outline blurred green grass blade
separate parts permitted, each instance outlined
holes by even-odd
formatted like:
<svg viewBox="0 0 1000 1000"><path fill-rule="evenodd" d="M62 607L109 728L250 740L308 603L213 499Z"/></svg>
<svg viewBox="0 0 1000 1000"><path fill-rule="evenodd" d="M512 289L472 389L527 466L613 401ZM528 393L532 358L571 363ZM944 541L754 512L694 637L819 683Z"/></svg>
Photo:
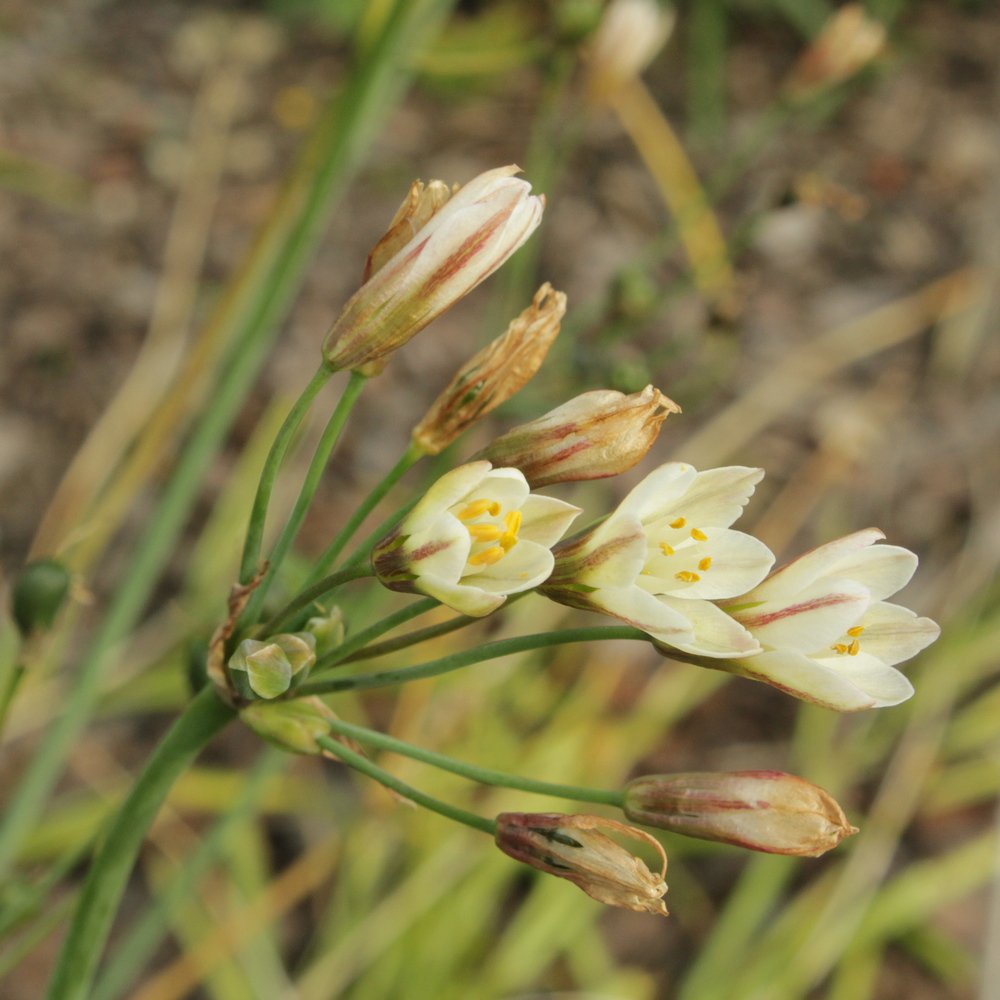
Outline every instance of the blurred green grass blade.
<svg viewBox="0 0 1000 1000"><path fill-rule="evenodd" d="M767 0L767 5L782 15L802 34L805 39L810 39L817 35L834 11L832 5L825 0Z"/></svg>
<svg viewBox="0 0 1000 1000"><path fill-rule="evenodd" d="M687 19L687 44L685 54L687 76L689 129L695 139L714 144L720 141L724 133L726 121L727 59L727 0L694 0Z"/></svg>
<svg viewBox="0 0 1000 1000"><path fill-rule="evenodd" d="M868 1000L873 996L879 971L883 960L884 949L878 943L866 944L847 950L837 967L823 1000Z"/></svg>
<svg viewBox="0 0 1000 1000"><path fill-rule="evenodd" d="M956 992L969 992L974 987L977 977L978 958L967 947L941 928L929 923L915 928L899 938L899 944L939 979Z"/></svg>
<svg viewBox="0 0 1000 1000"><path fill-rule="evenodd" d="M69 750L84 730L97 702L104 659L136 623L163 569L171 556L211 461L218 452L268 352L280 322L297 293L330 214L388 114L400 98L412 72L408 66L450 8L454 0L399 0L379 37L336 100L332 100L303 151L282 196L281 207L252 252L233 293L222 307L231 332L230 347L219 385L182 454L90 648L77 670L64 714L53 724L10 800L0 827L0 879L8 872L57 781Z"/></svg>

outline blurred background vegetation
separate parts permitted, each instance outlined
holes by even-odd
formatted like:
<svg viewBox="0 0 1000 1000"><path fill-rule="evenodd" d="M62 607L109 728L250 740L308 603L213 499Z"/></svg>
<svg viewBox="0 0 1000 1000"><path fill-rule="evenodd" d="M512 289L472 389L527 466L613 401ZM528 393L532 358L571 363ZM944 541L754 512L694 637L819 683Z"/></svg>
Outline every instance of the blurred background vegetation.
<svg viewBox="0 0 1000 1000"><path fill-rule="evenodd" d="M545 279L570 295L564 331L536 381L441 459L439 471L510 426L587 389L657 386L684 407L634 473L565 494L596 513L662 460L764 466L768 474L741 523L784 557L870 524L922 556L904 603L943 622L943 639L909 667L918 695L901 707L843 717L795 703L775 690L610 643L507 658L444 677L337 701L338 713L457 757L550 780L614 787L639 772L757 767L787 769L830 789L862 832L819 861L765 856L667 835L670 919L608 909L503 857L476 834L407 808L332 763L283 757L233 725L173 791L130 885L94 1000L426 1000L568 997L638 1000L912 1000L1000 996L1000 911L995 814L1000 781L1000 605L993 581L1000 558L1000 339L996 338L1000 242L1000 12L987 0L869 0L866 13L885 27L886 46L847 80L800 86L803 54L837 10L828 0L684 0L672 35L628 103L587 99L585 45L602 11L598 0L285 0L237 3L4 0L0 8L0 385L0 555L6 580L30 557L59 554L74 571L73 600L50 632L26 649L30 669L2 734L0 795L5 797L67 705L77 706L68 768L0 865L0 995L9 1000L40 997L94 836L180 705L233 578L251 494L271 436L315 366L320 341L413 178L465 181L486 168L515 161L549 202L541 231L510 265L401 351L360 402L283 583L293 589L357 502L397 460L414 422L461 362L500 330ZM572 810L571 804L482 788L386 754L385 766L432 793L477 810ZM534 597L475 627L479 639L555 626L569 613ZM288 509L320 426L306 428L277 498ZM353 584L343 605L348 622L364 622L380 595ZM469 641L468 633L397 654L399 665L430 659ZM15 639L8 621L0 634L0 673L11 668Z"/></svg>

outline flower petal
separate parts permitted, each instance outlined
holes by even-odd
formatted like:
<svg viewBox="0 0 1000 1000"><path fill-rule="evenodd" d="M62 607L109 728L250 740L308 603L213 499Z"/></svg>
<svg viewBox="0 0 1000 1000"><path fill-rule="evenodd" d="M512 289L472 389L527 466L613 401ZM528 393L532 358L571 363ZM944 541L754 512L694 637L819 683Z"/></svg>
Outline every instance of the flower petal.
<svg viewBox="0 0 1000 1000"><path fill-rule="evenodd" d="M714 604L703 600L690 600L660 596L660 602L676 611L689 621L694 631L695 639L691 643L675 642L669 643L681 650L695 654L712 657L745 657L760 653L761 649L754 637L741 625Z"/></svg>
<svg viewBox="0 0 1000 1000"><path fill-rule="evenodd" d="M495 468L485 474L481 482L477 487L478 495L499 502L505 510L516 510L520 508L527 498L530 491L527 483L523 475L519 470L511 468Z"/></svg>
<svg viewBox="0 0 1000 1000"><path fill-rule="evenodd" d="M634 515L622 512L620 508L586 538L586 555L581 558L582 565L577 575L579 582L596 587L630 587L641 572L646 558L647 542L642 526ZM574 545L565 551L572 552Z"/></svg>
<svg viewBox="0 0 1000 1000"><path fill-rule="evenodd" d="M845 655L828 658L816 658L815 662L820 663L839 674L875 701L872 707L886 707L896 705L910 698L914 692L912 685L902 673L873 656L862 651L853 656Z"/></svg>
<svg viewBox="0 0 1000 1000"><path fill-rule="evenodd" d="M916 569L918 562L917 556L905 548L889 545L875 545L869 548L847 554L830 565L824 575L849 577L863 583L871 593L873 601L880 601L895 593L908 583Z"/></svg>
<svg viewBox="0 0 1000 1000"><path fill-rule="evenodd" d="M458 467L441 476L427 491L403 522L403 531L412 534L425 530L429 524L433 523L441 512L458 503L466 497L470 491L478 487L491 468L490 462L476 461Z"/></svg>
<svg viewBox="0 0 1000 1000"><path fill-rule="evenodd" d="M549 548L562 537L570 525L582 511L577 507L555 498L534 494L530 494L521 506L522 519L519 534L520 539L532 541Z"/></svg>
<svg viewBox="0 0 1000 1000"><path fill-rule="evenodd" d="M885 536L878 528L868 528L822 545L804 554L776 571L752 592L746 595L746 601L775 601L793 597L828 572L830 567L845 557L868 547Z"/></svg>
<svg viewBox="0 0 1000 1000"><path fill-rule="evenodd" d="M613 616L671 645L681 642L693 642L695 638L694 631L688 619L656 598L634 587L603 588L589 596L589 603L592 608Z"/></svg>
<svg viewBox="0 0 1000 1000"><path fill-rule="evenodd" d="M870 695L842 674L818 660L791 651L771 651L743 660L730 661L729 667L736 666L733 672L771 685L805 701L841 712L852 712L874 707L879 704L878 699Z"/></svg>
<svg viewBox="0 0 1000 1000"><path fill-rule="evenodd" d="M440 514L435 521L429 524L421 531L410 536L404 544L409 571L421 576L429 574L454 583L458 582L465 567L471 547L471 539L465 526L453 515L446 512Z"/></svg>
<svg viewBox="0 0 1000 1000"><path fill-rule="evenodd" d="M696 476L696 470L689 463L671 462L660 466L641 481L625 498L617 509L619 513L625 512L633 514L644 523L663 516L673 510L676 503L681 499Z"/></svg>
<svg viewBox="0 0 1000 1000"><path fill-rule="evenodd" d="M506 599L505 595L491 594L476 586L453 583L431 575L423 575L415 582L415 586L421 593L434 598L459 613L475 617L482 617L489 614L503 604Z"/></svg>
<svg viewBox="0 0 1000 1000"><path fill-rule="evenodd" d="M767 574L773 564L775 557L765 544L748 534L724 528L710 528L705 532L709 539L690 549L679 550L674 557L667 557L663 561L674 565L666 584L660 592L669 596L700 600L722 600L744 594L759 583ZM674 572L686 570L697 575L699 579L690 583L684 583L676 579ZM710 567L703 570L699 567L706 556L711 559Z"/></svg>
<svg viewBox="0 0 1000 1000"><path fill-rule="evenodd" d="M756 485L764 476L764 469L733 466L713 469L697 473L677 507L677 514L685 516L691 525L703 529L708 527L727 528L740 516Z"/></svg>
<svg viewBox="0 0 1000 1000"><path fill-rule="evenodd" d="M555 558L548 548L526 539L522 539L497 562L474 573L467 573L462 580L471 583L489 593L511 594L530 589L545 581L551 573Z"/></svg>
<svg viewBox="0 0 1000 1000"><path fill-rule="evenodd" d="M878 602L872 604L859 623L866 629L859 638L862 651L871 654L887 665L892 665L909 659L937 639L941 628L929 618L919 617L909 609L886 602Z"/></svg>

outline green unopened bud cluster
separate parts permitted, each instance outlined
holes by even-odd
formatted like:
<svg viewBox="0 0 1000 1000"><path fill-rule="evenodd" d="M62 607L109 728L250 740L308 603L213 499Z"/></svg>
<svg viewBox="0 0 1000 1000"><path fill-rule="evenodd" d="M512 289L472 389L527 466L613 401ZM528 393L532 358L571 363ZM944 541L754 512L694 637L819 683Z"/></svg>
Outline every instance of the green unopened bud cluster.
<svg viewBox="0 0 1000 1000"><path fill-rule="evenodd" d="M316 660L317 638L309 631L274 635L264 640L246 639L241 642L229 660L229 670L233 685L239 695L248 700L277 698L305 679Z"/></svg>

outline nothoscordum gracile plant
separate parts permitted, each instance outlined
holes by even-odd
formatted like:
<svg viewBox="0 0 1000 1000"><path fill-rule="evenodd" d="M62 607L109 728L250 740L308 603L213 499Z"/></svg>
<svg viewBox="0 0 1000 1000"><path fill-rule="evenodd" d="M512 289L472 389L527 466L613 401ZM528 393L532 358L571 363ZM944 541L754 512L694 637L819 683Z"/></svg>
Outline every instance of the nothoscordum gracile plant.
<svg viewBox="0 0 1000 1000"><path fill-rule="evenodd" d="M761 680L842 712L897 703L912 691L896 666L936 638L935 624L885 600L909 580L917 558L902 548L873 544L884 536L872 528L829 543L771 574L774 557L762 542L733 527L764 471L738 466L698 471L687 462L669 462L654 469L597 525L563 541L581 508L533 491L542 486L611 477L636 466L653 446L665 418L681 409L653 386L628 396L608 389L587 392L506 434L446 473L390 520L376 538L343 555L364 520L410 464L455 442L472 423L519 389L540 367L566 308L565 296L546 284L501 336L462 367L415 429L406 455L341 527L302 585L279 606L268 590L297 533L353 403L395 350L503 263L538 226L545 202L509 167L486 172L463 187L416 183L366 264L364 280L322 345L320 368L275 439L260 479L246 534L241 573L208 649L209 681L160 744L118 812L91 865L49 992L49 1000L85 997L119 898L144 834L172 783L210 738L238 714L253 732L288 751L336 758L415 803L494 837L503 852L541 871L567 879L600 902L664 915L666 854L654 834L606 816L513 812L489 819L429 796L380 767L364 748L401 753L478 782L618 810L634 823L772 853L815 856L855 831L827 792L794 776L775 772L693 773L639 777L621 790L563 785L468 764L337 718L336 693L393 686L520 652L570 643L629 640L649 643L673 658ZM359 673L332 671L353 660L372 659L462 627L531 591L573 608L613 616L619 623L509 636L407 667ZM336 368L353 372L323 434L297 502L268 554L261 551L270 497L290 437L324 382ZM387 590L422 596L379 620L345 622L336 604L338 588L368 577ZM460 613L449 621L384 640L386 633L441 605ZM651 865L613 838L624 837L650 848Z"/></svg>

